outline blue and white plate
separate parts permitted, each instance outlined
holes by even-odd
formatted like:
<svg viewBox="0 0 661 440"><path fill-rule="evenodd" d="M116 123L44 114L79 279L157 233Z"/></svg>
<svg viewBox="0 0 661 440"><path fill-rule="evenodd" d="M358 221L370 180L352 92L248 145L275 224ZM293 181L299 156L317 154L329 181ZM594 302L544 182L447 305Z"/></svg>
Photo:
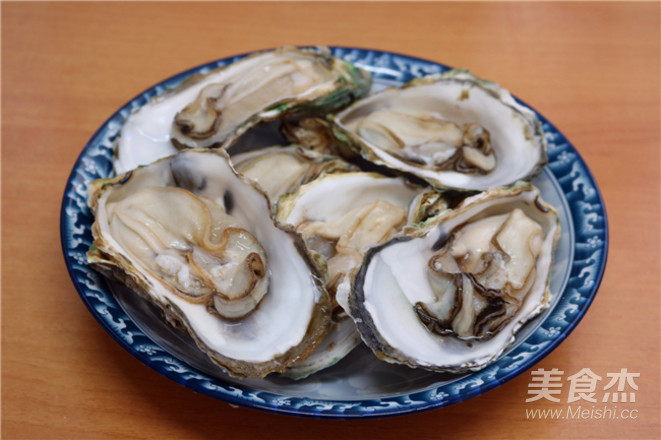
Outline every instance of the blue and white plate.
<svg viewBox="0 0 661 440"><path fill-rule="evenodd" d="M522 328L515 343L499 361L478 372L460 375L435 373L381 362L364 347L360 347L336 365L299 382L273 375L263 379L234 379L220 371L194 345L188 337L164 324L158 311L122 286L108 282L88 266L85 255L92 242L91 227L94 218L87 204L86 186L94 179L111 176L112 170L112 144L127 116L154 96L178 84L188 76L231 63L246 55L242 55L217 61L183 72L152 87L125 105L101 126L85 147L74 166L64 193L61 214L61 237L65 261L76 289L93 316L116 341L140 361L167 377L195 391L235 404L285 414L333 418L353 418L398 415L442 407L471 398L494 388L522 373L546 356L573 330L586 312L596 293L605 269L608 241L607 219L600 192L587 166L573 146L553 125L540 115L548 145L549 163L533 182L541 191L544 199L558 208L563 229L552 270L551 288L552 304L548 311ZM392 85L400 85L416 77L448 70L447 66L398 54L373 50L333 47L332 53L373 72L374 91Z"/></svg>

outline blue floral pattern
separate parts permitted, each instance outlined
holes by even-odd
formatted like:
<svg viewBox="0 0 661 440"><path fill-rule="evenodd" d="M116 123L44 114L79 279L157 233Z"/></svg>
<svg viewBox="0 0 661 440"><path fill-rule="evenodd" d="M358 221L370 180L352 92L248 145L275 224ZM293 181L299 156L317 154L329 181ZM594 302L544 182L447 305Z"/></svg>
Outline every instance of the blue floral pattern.
<svg viewBox="0 0 661 440"><path fill-rule="evenodd" d="M560 202L565 218L562 226L568 237L563 261L558 270L552 308L517 337L517 341L503 357L489 367L474 373L448 377L432 372L416 378L414 370L379 362L368 353L350 354L367 361L361 374L341 370L328 373L330 386L314 377L301 381L280 383L263 380L235 380L221 373L211 374L195 367L164 348L140 327L140 323L122 307L104 279L87 265L85 254L92 242L91 227L94 218L87 204L87 186L92 180L112 175L113 144L127 116L154 96L181 82L185 77L236 61L245 55L235 57L221 60L183 72L151 88L130 101L101 126L84 149L74 166L64 193L61 214L61 238L64 256L72 280L80 296L94 317L115 340L135 357L158 372L193 390L235 404L286 414L320 417L352 418L404 414L442 407L468 399L494 388L520 374L551 352L575 327L586 312L596 293L604 272L608 245L608 229L604 204L595 181L583 160L571 144L553 125L540 115L548 145L549 162L540 179L550 187ZM415 77L447 70L447 66L402 55L374 50L334 47L331 53L372 71L376 89L401 84ZM394 391L383 386L394 378L405 385ZM332 391L338 381L342 381L341 391Z"/></svg>

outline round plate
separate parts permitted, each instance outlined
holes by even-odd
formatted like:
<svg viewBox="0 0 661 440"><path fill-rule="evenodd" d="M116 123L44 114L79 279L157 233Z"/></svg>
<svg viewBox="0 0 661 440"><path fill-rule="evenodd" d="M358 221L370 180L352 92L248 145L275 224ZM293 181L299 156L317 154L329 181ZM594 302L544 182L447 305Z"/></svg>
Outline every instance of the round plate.
<svg viewBox="0 0 661 440"><path fill-rule="evenodd" d="M606 214L600 192L588 168L573 146L552 124L539 114L548 144L549 163L532 182L541 189L543 198L558 209L563 229L552 270L551 286L552 302L549 310L522 328L515 342L499 361L480 371L462 375L434 373L381 362L362 346L334 366L303 380L295 381L275 375L262 379L234 379L220 371L194 345L188 337L164 324L159 313L148 303L122 286L110 283L88 266L85 255L92 242L91 227L94 218L87 204L87 186L92 180L110 176L112 171L113 144L127 116L154 96L180 83L185 77L231 63L246 54L203 65L179 74L152 87L125 105L101 126L85 147L74 166L64 192L61 214L61 237L64 256L71 277L80 296L94 317L115 340L135 357L161 374L193 390L231 403L280 413L331 418L355 418L404 414L442 407L468 399L498 386L528 369L553 350L575 327L585 314L595 295L602 278L607 256L608 234ZM398 54L373 50L333 47L331 53L373 72L374 90L400 85L415 77L446 71L447 66Z"/></svg>

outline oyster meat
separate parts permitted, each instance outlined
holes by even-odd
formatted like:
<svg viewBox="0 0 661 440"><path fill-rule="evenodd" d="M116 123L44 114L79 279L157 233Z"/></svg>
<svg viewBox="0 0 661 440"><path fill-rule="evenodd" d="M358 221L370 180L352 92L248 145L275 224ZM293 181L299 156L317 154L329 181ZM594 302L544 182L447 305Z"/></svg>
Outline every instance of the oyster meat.
<svg viewBox="0 0 661 440"><path fill-rule="evenodd" d="M280 146L274 146L231 156L231 160L236 170L245 176L255 181L265 190L274 206L282 195L292 192L301 185L312 181L324 174L351 171L356 171L357 167L335 156L329 156L294 145L284 147Z"/></svg>
<svg viewBox="0 0 661 440"><path fill-rule="evenodd" d="M515 333L522 325L547 307L549 298L548 284L554 249L560 233L558 218L553 208L542 201L536 188L522 181L513 186L494 189L466 199L455 209L443 211L435 218L428 220L423 228L411 229L405 234L369 251L355 281L350 297L350 313L356 322L363 339L379 358L391 362L440 371L460 372L482 368L498 358L513 341Z"/></svg>
<svg viewBox="0 0 661 440"><path fill-rule="evenodd" d="M153 99L128 117L123 127L116 148L115 171L121 173L174 153L179 148L199 148L215 146L226 148L234 143L240 135L260 122L275 119L287 115L306 115L321 114L341 108L367 92L371 84L371 75L347 62L320 51L284 47L254 54L232 64L187 79L179 86Z"/></svg>
<svg viewBox="0 0 661 440"><path fill-rule="evenodd" d="M96 216L93 226L94 244L87 255L90 265L109 277L121 281L163 310L168 320L183 326L212 361L238 377L262 377L271 372L282 371L290 364L308 356L322 340L328 328L330 316L330 301L317 272L305 253L299 250L304 246L298 235L273 223L268 201L262 190L234 173L223 150L188 150L114 178L95 181L90 187L90 204Z"/></svg>

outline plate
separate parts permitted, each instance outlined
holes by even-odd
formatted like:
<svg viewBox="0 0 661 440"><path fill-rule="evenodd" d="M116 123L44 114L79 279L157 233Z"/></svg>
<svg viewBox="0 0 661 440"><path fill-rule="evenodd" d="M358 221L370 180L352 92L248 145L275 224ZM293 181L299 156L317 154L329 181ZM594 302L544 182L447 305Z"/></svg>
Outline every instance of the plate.
<svg viewBox="0 0 661 440"><path fill-rule="evenodd" d="M524 326L518 334L516 341L501 359L483 370L467 374L439 374L378 361L363 345L337 364L304 380L296 381L274 375L261 379L234 379L220 371L194 345L188 337L164 324L154 307L120 285L108 282L88 266L85 254L92 242L91 227L94 218L87 204L87 186L93 179L110 176L112 172L112 145L127 117L151 98L178 84L185 78L241 59L245 54L199 66L174 76L146 90L121 108L102 125L84 148L73 168L64 192L61 213L61 238L64 257L72 280L82 300L99 323L117 342L140 361L165 376L195 391L230 403L279 413L328 418L360 418L407 414L442 407L466 400L499 386L536 364L562 342L583 317L597 292L605 268L608 244L607 220L602 198L591 172L572 144L548 121L538 113L548 144L549 163L532 182L541 189L543 198L558 209L563 229L552 270L551 285L552 302L549 310ZM400 85L415 77L449 70L445 65L390 52L332 46L331 53L373 72L374 90Z"/></svg>

